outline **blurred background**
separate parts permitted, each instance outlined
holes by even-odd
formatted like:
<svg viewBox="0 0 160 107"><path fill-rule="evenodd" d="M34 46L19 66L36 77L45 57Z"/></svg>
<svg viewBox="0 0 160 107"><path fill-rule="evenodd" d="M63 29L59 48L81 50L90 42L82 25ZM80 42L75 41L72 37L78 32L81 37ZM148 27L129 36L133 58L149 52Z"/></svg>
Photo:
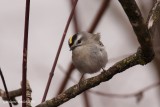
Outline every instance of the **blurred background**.
<svg viewBox="0 0 160 107"><path fill-rule="evenodd" d="M69 15L72 7L70 1L72 0L31 0L30 14L28 52L28 66L27 70L28 72L27 77L30 83L32 90L32 107L38 104L41 102L48 79L61 38ZM3 72L9 90L14 90L20 88L20 83L22 79L22 59L23 45L24 29L25 7L25 0L0 0L0 66ZM135 34L126 15L121 6L118 0L110 0L110 1L103 15L95 29L94 33L101 32L101 40L105 46L108 53L109 61L105 69L107 69L111 66L117 62L130 55L136 52L139 45ZM158 67L156 65L154 61L144 66L138 65L126 70L126 71L116 75L110 80L92 89L101 92L107 93L126 94L133 93L155 83L159 81ZM159 87L156 87L145 92L143 98L138 104L135 97L125 98L127 99L120 98L116 98L100 96L93 93L87 93L87 102L89 105L89 107L107 107L105 106L112 107L160 107L160 98ZM64 42L55 72L47 98L50 99L56 96L65 77L66 77L68 68L71 62L71 51L69 51L68 42L69 37L75 33L74 25L73 21L72 21L68 30L67 35ZM79 0L76 9L77 18L77 22L79 27L79 31L87 31L90 27L94 19L104 0ZM146 21L149 12L153 5L153 0L136 0L141 12ZM86 99L83 94L78 96L60 106L61 107L75 107L75 103L77 107L86 107ZM80 73L75 69L72 73L70 78L74 78L77 82L73 81L69 79L65 89L66 89L77 83L80 78ZM0 107L8 107L8 103L4 103L0 98ZM87 74L86 77L88 78L96 75L101 72L94 74ZM0 79L0 89L4 90L3 85ZM22 97L18 97L17 100L20 101ZM21 107L20 103L17 107Z"/></svg>

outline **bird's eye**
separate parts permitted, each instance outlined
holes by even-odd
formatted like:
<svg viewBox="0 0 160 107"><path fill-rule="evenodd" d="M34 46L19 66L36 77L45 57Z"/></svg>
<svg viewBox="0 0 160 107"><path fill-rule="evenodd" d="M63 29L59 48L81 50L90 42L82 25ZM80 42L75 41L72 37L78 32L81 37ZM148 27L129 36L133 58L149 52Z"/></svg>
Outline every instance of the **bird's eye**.
<svg viewBox="0 0 160 107"><path fill-rule="evenodd" d="M81 40L77 40L79 41L76 43L80 44L81 42Z"/></svg>

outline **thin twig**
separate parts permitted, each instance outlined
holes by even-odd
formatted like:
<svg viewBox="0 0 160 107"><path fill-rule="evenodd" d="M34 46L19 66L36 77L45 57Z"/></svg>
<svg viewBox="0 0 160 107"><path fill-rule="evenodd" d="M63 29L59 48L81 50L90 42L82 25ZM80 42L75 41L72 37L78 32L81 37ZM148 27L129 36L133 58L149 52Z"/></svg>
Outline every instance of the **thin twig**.
<svg viewBox="0 0 160 107"><path fill-rule="evenodd" d="M48 79L47 85L43 96L42 102L44 102L46 98L50 85L52 79L54 75L55 67L56 67L60 52L61 52L61 50L65 37L70 23L73 16L76 5L78 1L79 0L76 0L73 8L68 19L65 29L63 33L61 41L56 55L53 65L52 69L50 73L50 75Z"/></svg>
<svg viewBox="0 0 160 107"><path fill-rule="evenodd" d="M88 32L93 33L94 32L102 17L105 12L105 11L109 6L111 0L103 0L102 4L101 4L100 8L97 13L95 19L94 17L93 24L92 22L90 29L89 27Z"/></svg>
<svg viewBox="0 0 160 107"><path fill-rule="evenodd" d="M58 92L57 95L61 93L61 91L62 93L65 88L72 73L75 68L73 64L71 63L70 63L65 77L62 82L62 85L61 83L59 90L58 88ZM78 32L79 30L79 26L77 18L77 7L74 11L73 20L72 18L73 24L74 32ZM70 0L70 4L71 6L69 7L73 8L75 0Z"/></svg>
<svg viewBox="0 0 160 107"><path fill-rule="evenodd" d="M74 83L75 83L75 84L79 82L71 76L67 79L67 81L70 80ZM60 65L58 65L59 70L62 71L63 74L66 75L65 69ZM60 94L60 93L59 92L59 94Z"/></svg>
<svg viewBox="0 0 160 107"><path fill-rule="evenodd" d="M7 87L3 74L1 68L0 69L0 73L4 87L5 89L6 95L8 99L9 106L12 107L11 101L10 98Z"/></svg>
<svg viewBox="0 0 160 107"><path fill-rule="evenodd" d="M77 18L78 13L77 15L77 9L79 8L75 9L73 19L74 28L74 32L78 32L80 29L78 21L78 16ZM75 0L70 0L71 8L73 8Z"/></svg>
<svg viewBox="0 0 160 107"><path fill-rule="evenodd" d="M17 102L16 97L23 95L22 94L22 89L21 88L16 90L11 91L7 92L9 93L9 96L11 101L10 102L14 105L18 105L18 100ZM9 100L6 95L6 92L0 89L0 95L4 101L9 101Z"/></svg>
<svg viewBox="0 0 160 107"><path fill-rule="evenodd" d="M79 26L79 24L77 18L77 14L78 14L76 10L75 10L73 18L74 30L75 33L80 31ZM85 107L90 107L90 105L89 98L87 97L89 97L87 93L88 92L84 92L82 95L84 100ZM74 5L74 0L70 0L71 7L75 6ZM69 71L70 75L68 76L69 78L71 74L73 70L72 70ZM74 66L71 64L72 69L73 69Z"/></svg>
<svg viewBox="0 0 160 107"><path fill-rule="evenodd" d="M26 87L27 73L27 60L28 46L28 37L29 23L29 19L30 5L30 0L26 0L26 5L25 20L24 34L24 38L23 53L23 58L22 73L22 107L26 107Z"/></svg>
<svg viewBox="0 0 160 107"><path fill-rule="evenodd" d="M90 90L87 92L91 92L90 93L102 96L112 98L124 98L135 97L138 104L140 101L141 101L145 92L156 87L160 85L160 82L156 83L155 83L140 90L136 92L128 94L120 94L106 93L101 92L97 91Z"/></svg>
<svg viewBox="0 0 160 107"><path fill-rule="evenodd" d="M74 31L76 33L76 32L79 32L81 30L79 29L79 25L77 20L77 11L75 9L74 16L73 16L73 21L74 23L73 24L74 24ZM90 105L89 97L87 92L85 92L82 95L83 96L83 100L84 100L85 107L92 107ZM74 6L74 0L70 0L70 3L72 8ZM69 71L70 74L70 76L73 70ZM72 69L74 66L71 64ZM85 76L84 76L84 79L85 79ZM73 67L72 66L73 66ZM69 76L68 77L69 77ZM67 81L68 81L68 80Z"/></svg>
<svg viewBox="0 0 160 107"><path fill-rule="evenodd" d="M127 94L120 94L108 93L98 92L100 91L89 90L87 91L93 94L95 94L106 97L110 97L111 99L111 97L118 98L123 98L134 97L138 97L136 96L140 93L143 93L147 91L156 87L160 86L160 82L156 82L158 83L155 83L144 88L136 92L131 93Z"/></svg>
<svg viewBox="0 0 160 107"><path fill-rule="evenodd" d="M62 93L65 88L67 83L70 78L72 72L74 68L73 64L72 63L70 67L69 65L68 71L65 75L65 77L58 91L58 95L59 93L60 95L61 91ZM60 65L59 68L61 68Z"/></svg>

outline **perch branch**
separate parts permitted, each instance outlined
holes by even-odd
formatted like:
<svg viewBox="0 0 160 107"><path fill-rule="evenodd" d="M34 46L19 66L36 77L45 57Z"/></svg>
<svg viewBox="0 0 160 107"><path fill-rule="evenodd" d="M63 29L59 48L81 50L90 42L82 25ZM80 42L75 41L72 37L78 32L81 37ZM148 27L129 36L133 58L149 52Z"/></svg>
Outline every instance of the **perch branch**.
<svg viewBox="0 0 160 107"><path fill-rule="evenodd" d="M110 80L114 75L123 71L135 65L140 64L140 62L139 57L140 59L142 52L141 54L142 50L140 49L138 49L137 53L134 54L117 63L111 67L107 70L102 72L97 76L84 80L78 84L75 85L71 87L62 93L60 94L56 97L50 100L44 102L37 106L35 107L56 107L71 99L80 94L86 90L87 90L98 85L102 82L104 82ZM80 89L79 87L80 84Z"/></svg>
<svg viewBox="0 0 160 107"><path fill-rule="evenodd" d="M106 93L98 91L90 90L88 90L86 91L92 93L90 94L95 94L101 96L112 98L125 98L132 97L136 97L138 103L142 98L143 97L143 93L144 93L149 90L157 87L160 86L160 82L158 82L153 84L152 84L138 91L132 93L126 94L122 94L110 93ZM77 83L77 82L72 76L70 79L73 83ZM64 69L60 66L59 65L59 69L65 74L65 73Z"/></svg>

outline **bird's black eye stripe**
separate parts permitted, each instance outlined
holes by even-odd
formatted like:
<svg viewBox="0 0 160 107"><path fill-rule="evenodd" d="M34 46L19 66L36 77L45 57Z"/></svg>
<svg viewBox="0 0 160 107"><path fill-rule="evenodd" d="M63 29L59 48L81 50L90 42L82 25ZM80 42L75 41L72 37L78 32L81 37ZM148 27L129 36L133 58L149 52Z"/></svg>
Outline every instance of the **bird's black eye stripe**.
<svg viewBox="0 0 160 107"><path fill-rule="evenodd" d="M78 34L79 33L75 34L72 36L72 43L69 43L70 48L74 43L77 38Z"/></svg>
<svg viewBox="0 0 160 107"><path fill-rule="evenodd" d="M72 38L73 44L74 42L77 38L78 34L75 34L75 36L74 34Z"/></svg>

